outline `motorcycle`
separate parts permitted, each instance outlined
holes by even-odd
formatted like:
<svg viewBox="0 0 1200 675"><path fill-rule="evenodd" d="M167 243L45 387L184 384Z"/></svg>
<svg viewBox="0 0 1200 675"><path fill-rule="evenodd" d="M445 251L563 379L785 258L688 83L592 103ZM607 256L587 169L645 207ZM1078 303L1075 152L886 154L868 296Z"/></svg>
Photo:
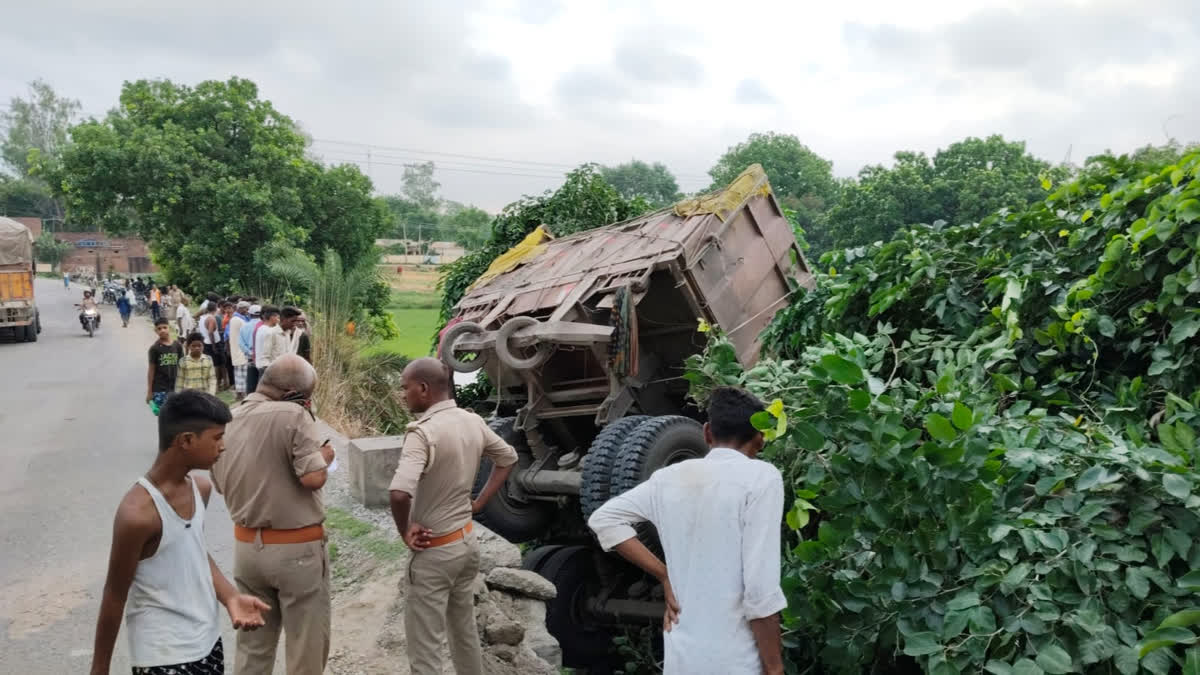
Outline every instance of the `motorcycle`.
<svg viewBox="0 0 1200 675"><path fill-rule="evenodd" d="M100 321L99 311L95 308L87 308L82 310L79 317L82 327L88 333L89 337L94 337L95 330L99 327Z"/></svg>
<svg viewBox="0 0 1200 675"><path fill-rule="evenodd" d="M116 285L106 281L103 291L102 302L106 304L113 304L115 305L119 296L123 291Z"/></svg>

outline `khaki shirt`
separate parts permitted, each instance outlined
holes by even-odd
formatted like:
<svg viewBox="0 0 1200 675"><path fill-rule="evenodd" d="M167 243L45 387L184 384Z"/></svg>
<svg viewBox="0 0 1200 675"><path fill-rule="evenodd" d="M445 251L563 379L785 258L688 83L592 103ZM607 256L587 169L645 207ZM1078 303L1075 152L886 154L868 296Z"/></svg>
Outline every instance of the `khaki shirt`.
<svg viewBox="0 0 1200 675"><path fill-rule="evenodd" d="M233 418L226 428L225 449L211 471L214 486L224 497L233 523L252 528L294 529L322 523L325 517L321 492L307 489L299 482L298 477L325 468L326 464L319 450L324 441L314 420L306 410L296 403L273 401L262 394L254 393L232 409Z"/></svg>
<svg viewBox="0 0 1200 675"><path fill-rule="evenodd" d="M406 492L414 498L410 521L427 527L437 536L462 528L472 519L471 492L481 457L486 456L498 467L514 465L518 459L516 451L487 426L483 419L474 413L457 407L454 401L444 401L431 407L416 421L408 425L397 469L389 489Z"/></svg>

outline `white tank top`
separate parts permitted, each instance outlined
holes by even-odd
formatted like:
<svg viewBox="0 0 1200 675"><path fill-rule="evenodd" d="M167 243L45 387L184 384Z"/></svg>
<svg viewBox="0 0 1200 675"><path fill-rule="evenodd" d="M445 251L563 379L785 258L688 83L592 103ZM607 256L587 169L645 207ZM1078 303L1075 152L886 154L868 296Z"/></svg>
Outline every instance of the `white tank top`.
<svg viewBox="0 0 1200 675"><path fill-rule="evenodd" d="M199 320L199 331L203 336L205 344L212 344L221 342L220 318L215 314L202 314ZM208 322L209 317L213 319L214 326L213 330L209 331Z"/></svg>
<svg viewBox="0 0 1200 675"><path fill-rule="evenodd" d="M138 563L126 605L126 623L130 645L131 665L137 667L172 665L201 660L209 654L220 636L218 609L204 538L204 503L194 479L191 480L195 503L194 516L188 521L183 520L150 481L143 476L138 481L151 495L162 522L160 541L154 555Z"/></svg>

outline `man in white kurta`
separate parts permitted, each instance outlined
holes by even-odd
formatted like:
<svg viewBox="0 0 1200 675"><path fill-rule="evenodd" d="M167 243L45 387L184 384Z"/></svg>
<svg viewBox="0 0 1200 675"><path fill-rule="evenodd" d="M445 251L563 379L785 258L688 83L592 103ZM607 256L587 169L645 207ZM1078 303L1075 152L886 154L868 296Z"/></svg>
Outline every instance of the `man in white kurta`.
<svg viewBox="0 0 1200 675"><path fill-rule="evenodd" d="M780 585L780 556L784 493L781 474L774 466L754 458L763 445L763 436L749 422L751 415L764 409L762 403L742 390L722 388L713 392L705 434L712 451L704 458L685 461L656 471L647 481L601 506L588 521L604 550L614 550L664 583L669 602L664 624L664 674L752 675L783 673L779 613L787 604ZM649 521L657 529L666 559L665 565L638 541L635 524Z"/></svg>

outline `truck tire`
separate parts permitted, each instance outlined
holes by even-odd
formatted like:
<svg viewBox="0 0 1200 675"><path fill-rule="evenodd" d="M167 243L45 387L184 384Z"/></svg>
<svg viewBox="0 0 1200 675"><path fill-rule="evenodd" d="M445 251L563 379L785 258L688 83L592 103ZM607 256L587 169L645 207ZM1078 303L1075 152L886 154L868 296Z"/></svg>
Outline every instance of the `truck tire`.
<svg viewBox="0 0 1200 675"><path fill-rule="evenodd" d="M24 327L24 342L36 342L38 339L38 330L35 318L35 323L32 323Z"/></svg>
<svg viewBox="0 0 1200 675"><path fill-rule="evenodd" d="M522 569L540 574L540 571L549 557L565 546L562 545L544 545L530 551L523 556L522 563Z"/></svg>
<svg viewBox="0 0 1200 675"><path fill-rule="evenodd" d="M515 370L530 370L539 366L547 360L553 350L553 345L546 343L540 343L536 345L534 355L523 358L519 357L509 348L508 341L517 331L537 324L539 320L528 316L515 316L508 321L496 332L495 352L500 361L505 365Z"/></svg>
<svg viewBox="0 0 1200 675"><path fill-rule="evenodd" d="M499 418L489 423L489 427L518 451L518 462L506 483L475 517L475 519L512 543L521 543L541 537L553 521L555 513L552 503L534 500L521 502L509 490L517 479L515 473L532 465L533 457L521 434L514 429L515 418ZM472 491L472 497L477 496L486 484L493 465L489 459L482 458L476 475Z"/></svg>
<svg viewBox="0 0 1200 675"><path fill-rule="evenodd" d="M611 475L613 464L623 443L636 427L648 419L645 415L635 415L622 418L605 426L595 438L583 459L580 498L581 511L585 520L610 497Z"/></svg>
<svg viewBox="0 0 1200 675"><path fill-rule="evenodd" d="M483 354L478 354L474 360L468 361L462 361L453 354L453 347L458 338L469 333L482 333L483 329L478 323L470 321L463 321L449 328L443 335L439 344L441 358L452 370L462 373L468 373L476 371L483 367L485 360Z"/></svg>
<svg viewBox="0 0 1200 675"><path fill-rule="evenodd" d="M680 416L661 416L651 418L637 427L621 446L612 471L610 498L624 493L646 480L657 469L686 460L705 456L709 449L705 441L702 426L694 420Z"/></svg>
<svg viewBox="0 0 1200 675"><path fill-rule="evenodd" d="M563 666L572 668L593 667L610 660L613 634L597 625L586 616L583 611L589 590L598 590L599 580L592 556L592 549L582 546L564 546L552 552L540 564L539 574L554 584L557 591L556 597L547 603L546 621L547 629L558 641L562 650Z"/></svg>

